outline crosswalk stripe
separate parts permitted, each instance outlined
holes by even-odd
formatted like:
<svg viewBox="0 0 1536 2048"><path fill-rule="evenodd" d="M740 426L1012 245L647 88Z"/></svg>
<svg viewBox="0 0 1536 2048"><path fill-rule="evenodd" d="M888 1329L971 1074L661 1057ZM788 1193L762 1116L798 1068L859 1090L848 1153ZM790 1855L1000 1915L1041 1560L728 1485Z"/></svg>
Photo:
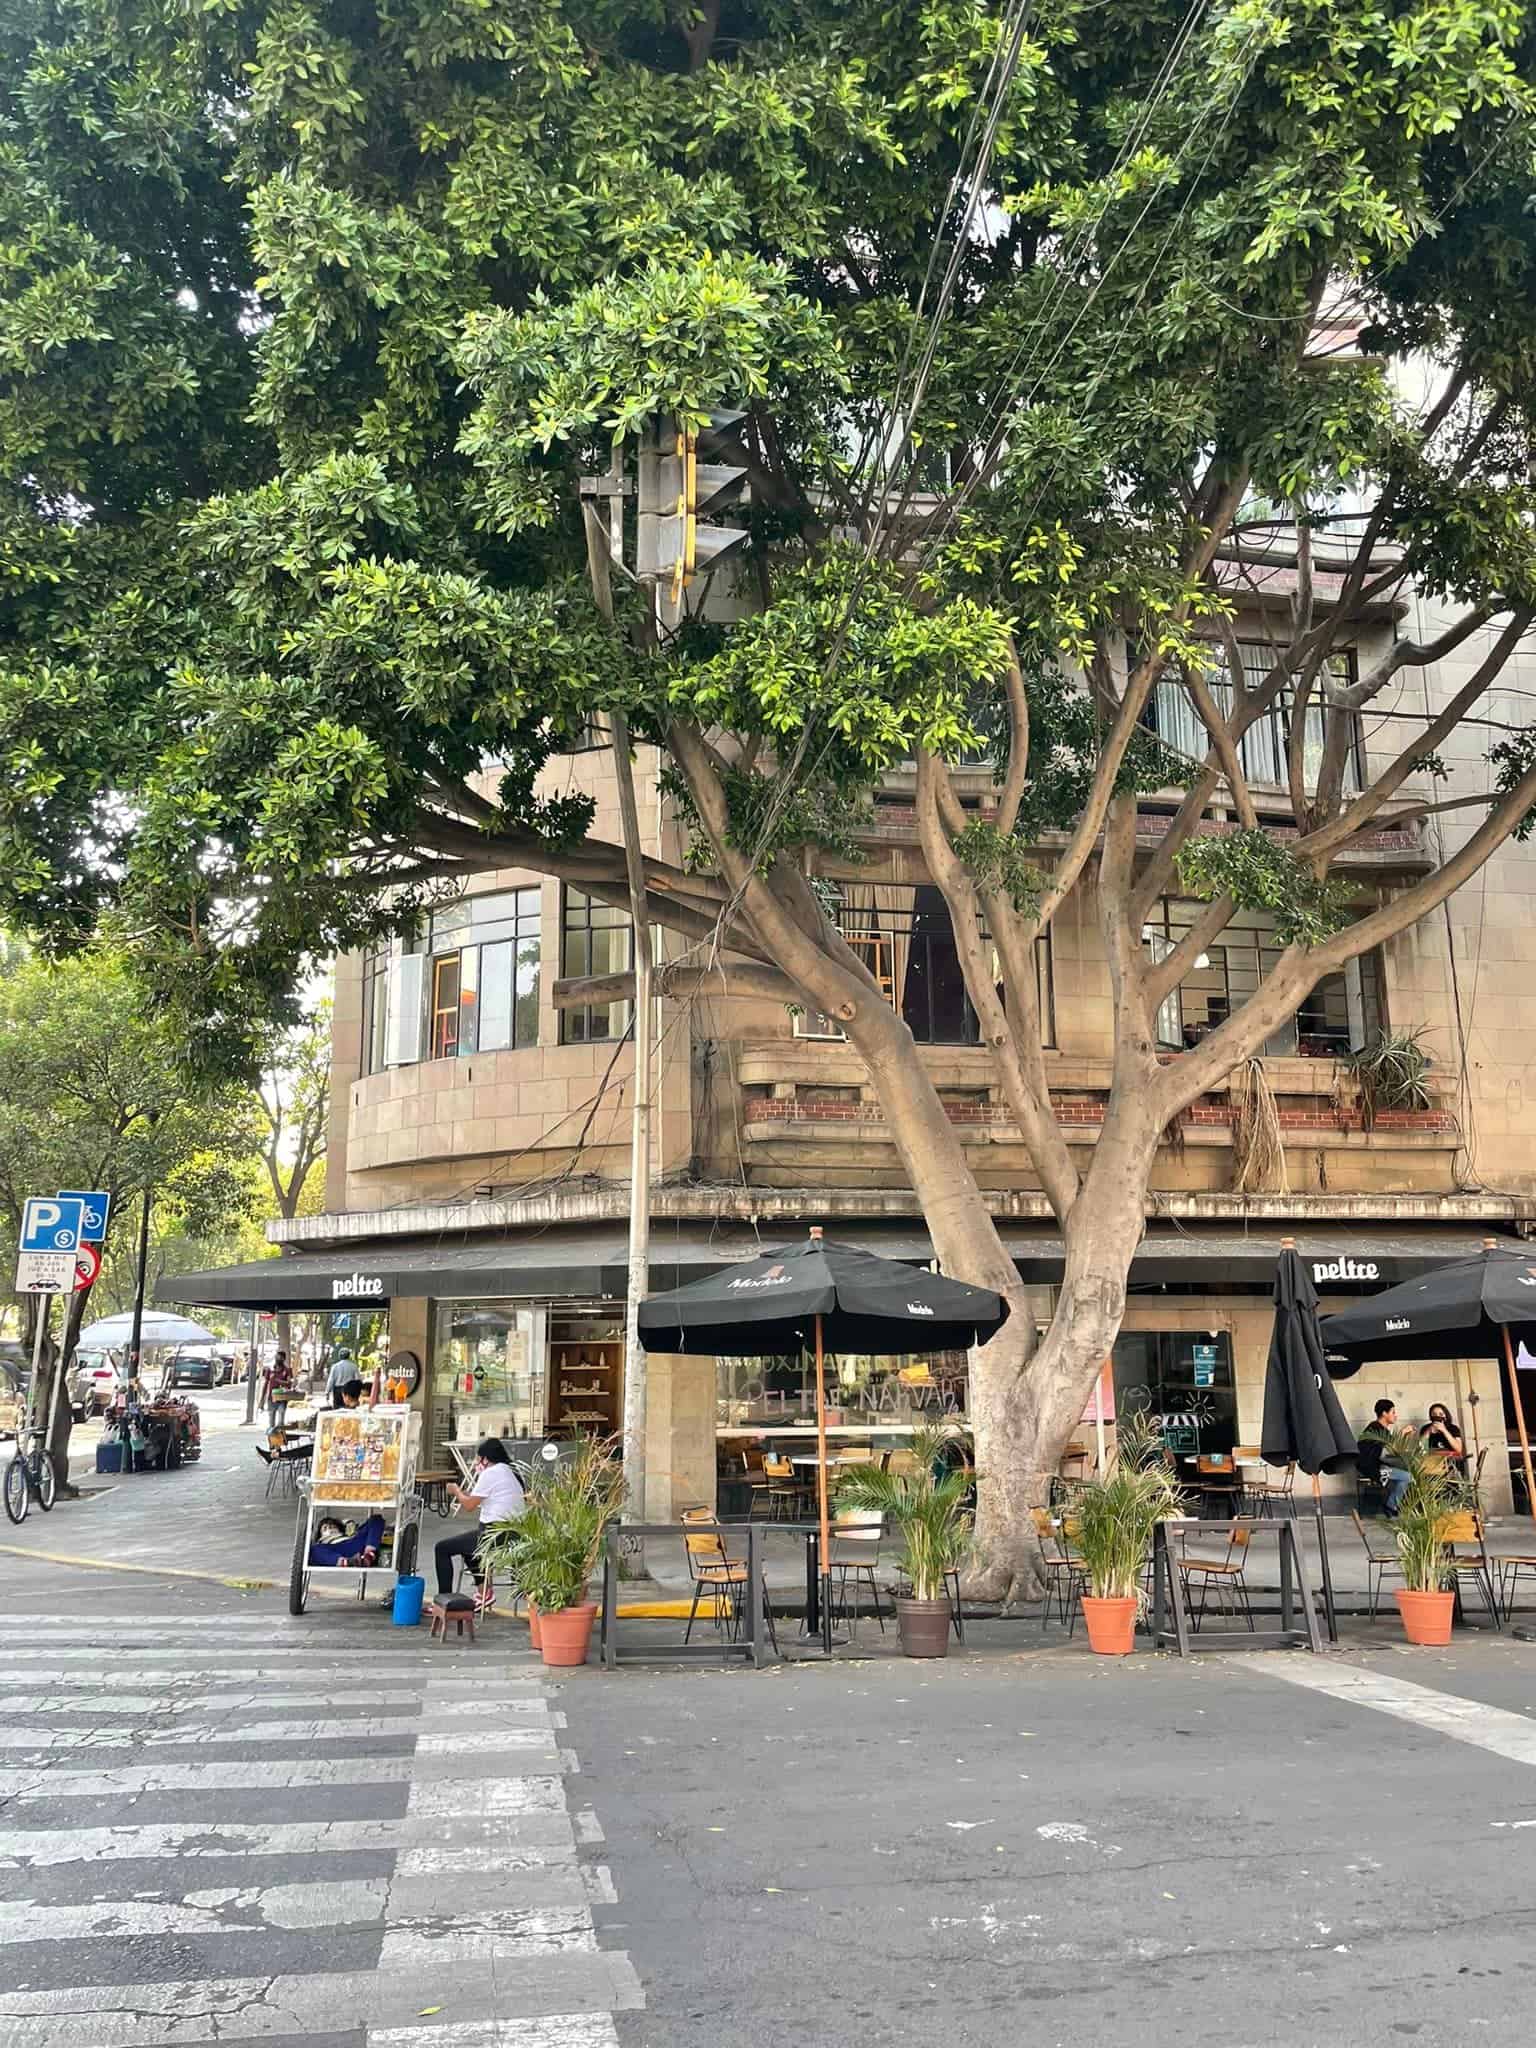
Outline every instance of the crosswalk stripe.
<svg viewBox="0 0 1536 2048"><path fill-rule="evenodd" d="M88 1632L106 1637L119 1630L132 1631L151 1629L165 1633L181 1630L206 1633L208 1623L178 1610L168 1610L158 1613L112 1614L109 1620L98 1622L51 1615L8 1614L0 1617L0 1640L9 1635L79 1633ZM270 1631L275 1623L271 1611L264 1614L220 1614L217 1625L220 1631L239 1630Z"/></svg>
<svg viewBox="0 0 1536 2048"><path fill-rule="evenodd" d="M1238 1655L1232 1661L1266 1677L1276 1677L1432 1730L1439 1734L1486 1749L1506 1759L1528 1765L1536 1764L1536 1729L1524 1714L1451 1694L1376 1671L1292 1653L1261 1656Z"/></svg>
<svg viewBox="0 0 1536 2048"><path fill-rule="evenodd" d="M231 1647L229 1655L205 1664L189 1663L185 1651L137 1648L105 1643L96 1647L42 1645L39 1661L7 1658L6 1683L33 1676L48 1681L73 1675L72 1666L100 1669L105 1663L119 1674L132 1673L141 1685L147 1676L167 1675L213 1681L228 1672L259 1676L271 1670L324 1672L336 1669L338 1651L318 1645L260 1647L245 1643ZM363 1671L377 1676L420 1675L420 1660L388 1646L377 1649L359 1647L356 1651L343 1653L346 1669L355 1677ZM509 1651L515 1655L527 1648L513 1640ZM197 1647L207 1650L206 1631ZM530 1667L531 1678L539 1667Z"/></svg>
<svg viewBox="0 0 1536 2048"><path fill-rule="evenodd" d="M548 2015L534 2020L503 2020L471 2025L433 2026L398 2029L368 2029L367 2048L617 2048L617 2031L610 2016L597 2014Z"/></svg>
<svg viewBox="0 0 1536 2048"><path fill-rule="evenodd" d="M534 1902L463 1913L423 1911L414 1924L401 1926L402 1915L386 1912L394 1889L388 1879L360 1879L245 1887L225 1886L189 1893L179 1902L111 1898L54 1907L29 1901L0 1903L0 1948L33 1942L151 1935L221 1937L376 1926L382 1931L381 1968L408 1962L455 1959L496 1952L498 1943L541 1953L596 1946L586 1892L573 1869L563 1878L541 1871L538 1884L547 1895Z"/></svg>
<svg viewBox="0 0 1536 2048"><path fill-rule="evenodd" d="M234 1691L195 1694L75 1692L43 1689L37 1692L0 1695L0 1715L91 1715L110 1718L144 1715L179 1716L194 1713L237 1712L243 1709L377 1707L410 1707L420 1703L420 1690L387 1688L382 1690L330 1691L313 1688L299 1692ZM358 1724L347 1722L348 1730Z"/></svg>
<svg viewBox="0 0 1536 2048"><path fill-rule="evenodd" d="M527 1806L523 1812L450 1817L418 1814L393 1819L278 1823L195 1822L87 1829L0 1830L0 1868L42 1868L82 1862L172 1858L189 1862L211 1858L294 1856L361 1851L395 1852L400 1875L426 1875L442 1871L516 1871L575 1861L576 1849L565 1820L563 1798L558 1811L549 1804Z"/></svg>
<svg viewBox="0 0 1536 2048"><path fill-rule="evenodd" d="M422 1972L415 1967L313 1975L155 1982L153 2010L128 2010L127 1997L142 1997L145 1986L99 1985L26 1993L0 1993L0 2048L166 2048L167 2043L222 2039L241 2042L276 2036L369 2029L373 2045L382 2038L408 2044L425 1999ZM453 1966L454 2038L462 2044L473 2025L634 2009L644 2002L638 1981L626 1955L601 1949L459 1960ZM540 2036L530 2030L518 2048L533 2048Z"/></svg>
<svg viewBox="0 0 1536 2048"><path fill-rule="evenodd" d="M506 1816L565 1810L565 1789L561 1778L532 1776L525 1778L499 1779L470 1778L466 1780L412 1785L407 1804L407 1816L449 1820L463 1819L478 1813Z"/></svg>
<svg viewBox="0 0 1536 2048"><path fill-rule="evenodd" d="M130 1741L136 1746L185 1746L224 1743L312 1743L341 1740L371 1742L412 1737L420 1729L417 1717L374 1718L346 1722L301 1720L287 1721L189 1723L131 1731L117 1726L37 1730L0 1727L0 1749L77 1751L120 1748ZM524 1739L540 1740L535 1731L510 1731L500 1746L518 1746Z"/></svg>
<svg viewBox="0 0 1536 2048"><path fill-rule="evenodd" d="M0 1797L24 1802L75 1797L113 1797L186 1790L274 1790L282 1787L385 1784L439 1777L478 1776L486 1760L480 1756L461 1762L457 1756L415 1758L404 1756L296 1760L273 1765L261 1760L172 1765L127 1766L97 1771L59 1764L30 1771L17 1769L0 1771ZM497 1752L498 1761L513 1765L523 1755L545 1770L562 1761L552 1742L541 1740L524 1751L514 1751L510 1742Z"/></svg>

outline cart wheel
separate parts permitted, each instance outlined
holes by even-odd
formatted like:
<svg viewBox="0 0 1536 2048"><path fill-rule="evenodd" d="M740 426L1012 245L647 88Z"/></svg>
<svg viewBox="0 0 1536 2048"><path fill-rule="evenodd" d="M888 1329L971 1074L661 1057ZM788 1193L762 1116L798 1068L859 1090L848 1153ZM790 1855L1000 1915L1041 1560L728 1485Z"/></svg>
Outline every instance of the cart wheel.
<svg viewBox="0 0 1536 2048"><path fill-rule="evenodd" d="M48 1451L40 1448L37 1453L37 1498L39 1507L45 1512L52 1510L56 1498L57 1478L53 1460Z"/></svg>
<svg viewBox="0 0 1536 2048"><path fill-rule="evenodd" d="M29 1503L29 1491L24 1460L19 1449L6 1468L4 1484L4 1503L6 1512L11 1522L18 1525L25 1520Z"/></svg>
<svg viewBox="0 0 1536 2048"><path fill-rule="evenodd" d="M394 1562L398 1576L411 1575L415 1570L418 1546L418 1526L413 1521L400 1534Z"/></svg>
<svg viewBox="0 0 1536 2048"><path fill-rule="evenodd" d="M305 1612L309 1588L309 1577L307 1553L309 1515L306 1501L299 1516L292 1561L289 1591L289 1612L295 1616Z"/></svg>

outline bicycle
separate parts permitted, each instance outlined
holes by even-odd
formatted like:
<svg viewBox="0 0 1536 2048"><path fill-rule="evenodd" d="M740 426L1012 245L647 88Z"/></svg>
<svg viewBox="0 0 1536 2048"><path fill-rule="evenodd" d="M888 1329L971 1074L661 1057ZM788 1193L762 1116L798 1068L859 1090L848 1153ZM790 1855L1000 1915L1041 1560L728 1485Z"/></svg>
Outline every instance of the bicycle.
<svg viewBox="0 0 1536 2048"><path fill-rule="evenodd" d="M25 1519L33 1497L44 1512L51 1510L56 1496L56 1472L47 1450L45 1431L35 1428L18 1433L14 1455L6 1469L3 1489L5 1510L12 1523L20 1525ZM23 1448L24 1439L29 1448Z"/></svg>

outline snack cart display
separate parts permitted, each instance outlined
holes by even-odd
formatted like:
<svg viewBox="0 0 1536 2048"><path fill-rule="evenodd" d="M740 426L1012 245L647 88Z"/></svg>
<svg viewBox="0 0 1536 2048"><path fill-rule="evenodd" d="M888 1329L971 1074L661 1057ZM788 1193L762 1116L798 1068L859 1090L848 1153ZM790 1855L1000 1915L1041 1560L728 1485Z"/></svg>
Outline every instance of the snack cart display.
<svg viewBox="0 0 1536 2048"><path fill-rule="evenodd" d="M420 1430L420 1415L405 1405L380 1405L370 1408L323 1411L317 1416L313 1458L309 1478L300 1478L301 1498L290 1577L289 1608L294 1615L304 1612L313 1578L349 1574L365 1590L368 1574L392 1578L412 1572L416 1556L421 1503L415 1489Z"/></svg>

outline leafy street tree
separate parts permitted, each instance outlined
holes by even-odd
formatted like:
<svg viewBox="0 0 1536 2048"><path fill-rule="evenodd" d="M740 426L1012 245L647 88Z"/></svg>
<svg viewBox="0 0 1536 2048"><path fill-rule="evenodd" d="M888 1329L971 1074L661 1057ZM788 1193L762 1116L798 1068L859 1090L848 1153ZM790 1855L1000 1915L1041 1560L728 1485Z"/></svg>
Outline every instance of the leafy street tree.
<svg viewBox="0 0 1536 2048"><path fill-rule="evenodd" d="M1436 872L1365 908L1334 869L1361 834L1449 802L1404 786L1489 688L1536 610L1531 473L1536 35L1522 0L1047 0L932 0L601 0L335 8L313 0L227 0L201 10L83 0L60 12L19 0L0 32L0 474L0 912L66 946L110 907L130 921L150 984L214 1062L239 1056L308 958L362 941L478 871L526 865L627 904L622 857L545 767L605 707L666 750L698 857L647 866L650 915L700 949L668 969L678 993L705 967L832 1015L863 1057L946 1269L1020 1297L1012 1266L912 1039L806 879L815 859L853 852L850 823L888 766L915 753L926 859L952 910L971 1003L1066 1245L1058 1311L1043 1341L1016 1315L972 1374L987 1575L1000 1588L1030 1569L1025 1517L1118 1329L1159 1133L1253 1052L1318 978L1426 914L1526 822L1536 790L1532 735L1507 735L1460 844ZM751 498L738 613L656 635L651 599L616 574L613 623L593 599L578 493L660 416L689 427L742 406ZM1075 890L1092 891L1114 983L1114 1081L1089 1166L1073 1159L1052 1112L1030 965L1034 941ZM1182 1058L1158 1059L1155 1012L1232 915L1258 905L1277 918L1284 954L1256 996ZM1392 681L1473 643L1485 652L1360 790L1344 771L1354 721ZM1240 739L1262 717L1281 721L1297 838L1265 834L1246 782ZM1266 674L1244 677L1231 645L1241 584L1280 569L1295 589ZM1411 582L1446 622L1346 680L1334 658ZM1166 958L1142 942L1146 910L1173 884L1210 907ZM950 764L983 745L998 759L995 812L962 809ZM1180 693L1203 739L1175 758L1144 723L1159 689ZM1137 848L1136 796L1172 782L1184 796L1157 849Z"/></svg>
<svg viewBox="0 0 1536 2048"><path fill-rule="evenodd" d="M130 1302L138 1220L145 1199L192 1234L212 1231L249 1197L237 1170L241 1154L253 1165L254 1136L247 1099L232 1085L200 1094L189 1090L172 1032L146 1012L121 959L95 950L59 967L29 959L0 977L0 1227L14 1245L26 1196L72 1186L105 1190L113 1197L105 1259L120 1277L126 1270ZM70 1295L62 1329L55 1309L39 1402L50 1403L53 1370L72 1359L77 1334L92 1309L93 1287ZM62 1484L68 1474L69 1405L63 1400L50 1446ZM30 1348L37 1297L24 1297L23 1337Z"/></svg>

